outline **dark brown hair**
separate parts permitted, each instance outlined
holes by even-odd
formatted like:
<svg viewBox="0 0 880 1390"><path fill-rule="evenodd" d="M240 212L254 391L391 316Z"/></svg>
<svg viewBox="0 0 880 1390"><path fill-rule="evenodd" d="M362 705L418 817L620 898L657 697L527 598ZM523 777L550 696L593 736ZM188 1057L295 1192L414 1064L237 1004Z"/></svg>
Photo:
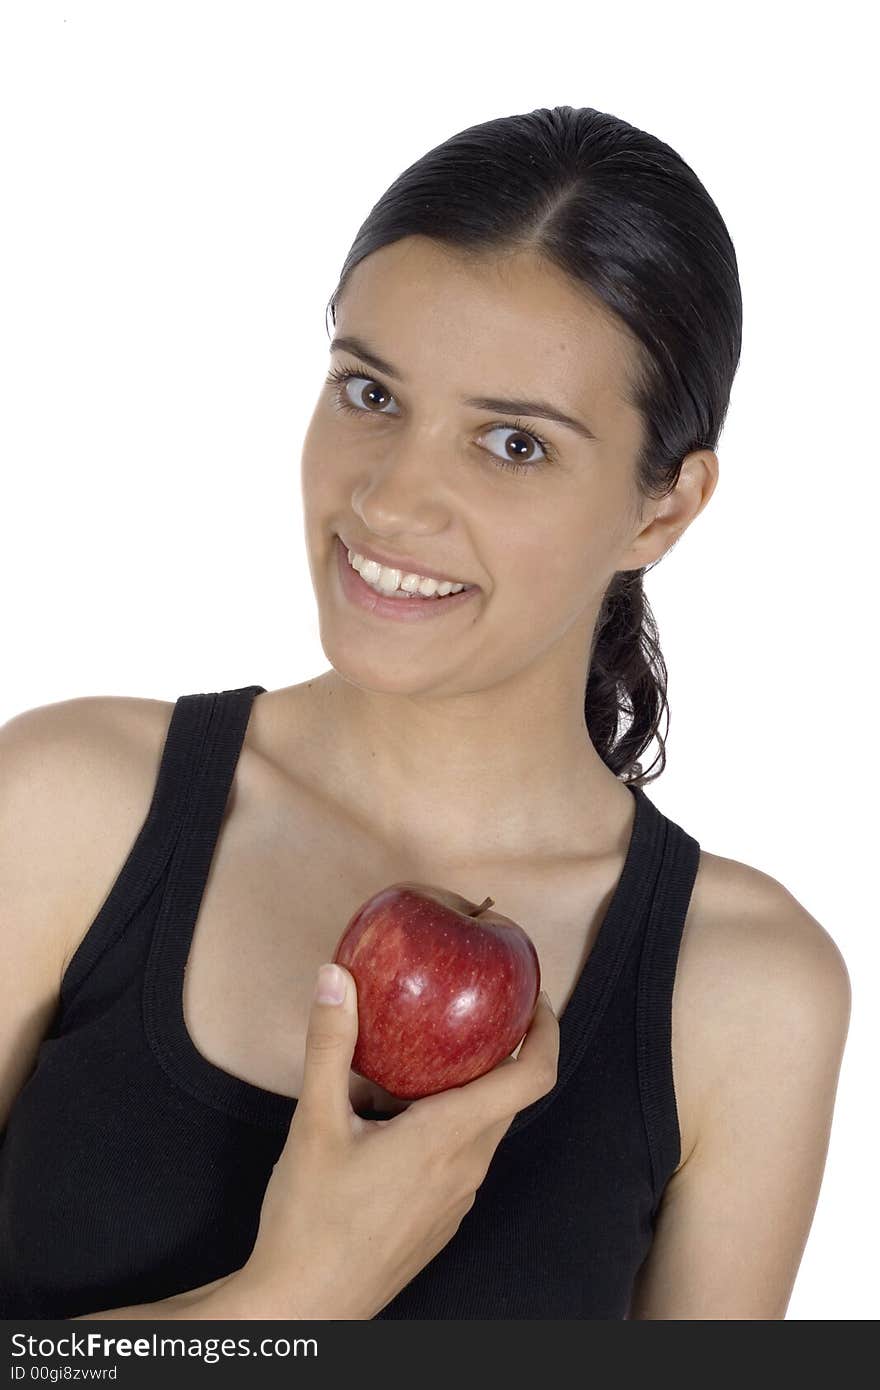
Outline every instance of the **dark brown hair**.
<svg viewBox="0 0 880 1390"><path fill-rule="evenodd" d="M741 352L742 305L735 249L717 207L693 171L670 146L619 118L592 108L563 105L486 121L455 134L403 171L374 205L355 238L328 306L335 325L337 301L354 267L373 251L413 234L480 255L530 249L558 267L626 327L637 365L627 398L643 419L643 442L635 463L641 498L660 498L675 486L684 456L701 448L716 449ZM590 738L606 765L627 784L644 785L662 775L669 716L664 663L655 620L642 584L646 568L616 572L607 588L594 630L585 696L585 718ZM660 750L646 772L638 760L656 737Z"/></svg>

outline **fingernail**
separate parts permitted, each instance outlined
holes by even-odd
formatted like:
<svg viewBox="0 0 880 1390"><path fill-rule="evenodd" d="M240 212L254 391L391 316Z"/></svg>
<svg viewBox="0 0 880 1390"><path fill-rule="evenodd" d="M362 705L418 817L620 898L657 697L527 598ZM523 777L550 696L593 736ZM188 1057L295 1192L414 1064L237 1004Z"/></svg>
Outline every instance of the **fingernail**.
<svg viewBox="0 0 880 1390"><path fill-rule="evenodd" d="M330 1004L341 1004L345 996L345 978L343 973L336 964L332 963L321 964L318 974L314 994L315 1001Z"/></svg>

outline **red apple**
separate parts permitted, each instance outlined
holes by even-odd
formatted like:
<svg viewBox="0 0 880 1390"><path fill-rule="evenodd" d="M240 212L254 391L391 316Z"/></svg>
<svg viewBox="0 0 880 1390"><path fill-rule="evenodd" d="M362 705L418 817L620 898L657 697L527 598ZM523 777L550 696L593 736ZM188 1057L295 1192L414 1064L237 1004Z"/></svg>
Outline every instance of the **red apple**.
<svg viewBox="0 0 880 1390"><path fill-rule="evenodd" d="M490 909L494 899L488 897L479 906L451 891L417 882L398 882L379 891L358 908L339 939L333 960L349 969L357 985L359 1030L351 1068L398 1098L412 1100L457 1086L486 1073L515 1050L531 1023L540 988L540 967L536 949L522 926Z"/></svg>

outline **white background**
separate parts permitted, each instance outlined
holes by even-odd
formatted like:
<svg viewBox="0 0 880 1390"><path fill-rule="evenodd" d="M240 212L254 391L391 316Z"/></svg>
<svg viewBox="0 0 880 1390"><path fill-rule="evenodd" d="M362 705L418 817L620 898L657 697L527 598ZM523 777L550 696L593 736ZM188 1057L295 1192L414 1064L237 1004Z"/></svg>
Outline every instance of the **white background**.
<svg viewBox="0 0 880 1390"><path fill-rule="evenodd" d="M5 4L0 49L3 214L0 576L3 624L0 722L29 707L92 693L164 698L255 683L275 689L326 669L301 531L300 446L328 361L324 309L354 234L376 198L405 166L459 129L493 117L563 103L606 109L668 141L693 167L719 206L737 248L745 311L743 354L720 451L720 482L710 505L647 582L669 671L671 721L668 769L648 794L709 851L753 864L781 880L838 941L852 978L853 1012L824 1184L788 1315L791 1320L877 1318L877 931L873 744L876 715L874 566L877 520L875 224L867 203L876 186L877 109L865 7L653 5L467 4L119 3Z"/></svg>

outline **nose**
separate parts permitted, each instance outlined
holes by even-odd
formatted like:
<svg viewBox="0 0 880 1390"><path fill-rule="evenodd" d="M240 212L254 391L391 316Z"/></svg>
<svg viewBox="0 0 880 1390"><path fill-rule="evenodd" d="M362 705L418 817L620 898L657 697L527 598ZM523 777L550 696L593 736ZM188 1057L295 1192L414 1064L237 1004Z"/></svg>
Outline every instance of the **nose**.
<svg viewBox="0 0 880 1390"><path fill-rule="evenodd" d="M352 495L352 508L372 535L390 539L397 535L421 536L434 534L449 525L452 513L445 480L446 473L439 450L411 439L406 446L400 444L366 463Z"/></svg>

